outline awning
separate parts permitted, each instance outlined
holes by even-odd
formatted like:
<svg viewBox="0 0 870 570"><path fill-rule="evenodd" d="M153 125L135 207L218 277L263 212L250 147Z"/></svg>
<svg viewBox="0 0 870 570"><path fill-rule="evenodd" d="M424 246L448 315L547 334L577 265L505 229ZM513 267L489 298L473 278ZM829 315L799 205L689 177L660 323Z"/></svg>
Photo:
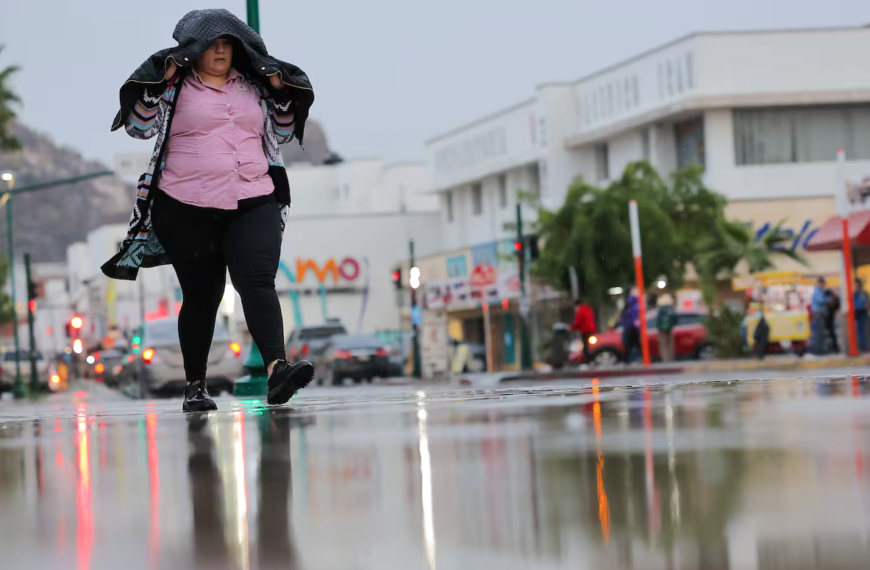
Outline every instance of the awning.
<svg viewBox="0 0 870 570"><path fill-rule="evenodd" d="M806 246L807 251L840 251L842 247L842 217L834 216L826 221L818 231L811 237ZM849 238L852 246L870 246L870 209L848 214L849 230Z"/></svg>

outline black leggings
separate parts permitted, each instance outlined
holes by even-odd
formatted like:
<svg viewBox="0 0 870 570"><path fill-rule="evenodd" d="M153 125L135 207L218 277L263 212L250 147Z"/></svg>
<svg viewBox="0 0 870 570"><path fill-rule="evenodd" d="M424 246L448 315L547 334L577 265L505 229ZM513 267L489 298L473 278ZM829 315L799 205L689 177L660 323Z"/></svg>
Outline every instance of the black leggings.
<svg viewBox="0 0 870 570"><path fill-rule="evenodd" d="M266 363L285 358L282 315L275 287L275 279L280 259L281 241L280 211L274 195L240 201L238 210L222 210L192 206L180 202L157 190L152 205L152 229L167 253L175 270L183 295L178 328L187 381L205 379L209 350L212 343L217 312L224 294L227 268L235 289L239 292L248 328Z"/></svg>

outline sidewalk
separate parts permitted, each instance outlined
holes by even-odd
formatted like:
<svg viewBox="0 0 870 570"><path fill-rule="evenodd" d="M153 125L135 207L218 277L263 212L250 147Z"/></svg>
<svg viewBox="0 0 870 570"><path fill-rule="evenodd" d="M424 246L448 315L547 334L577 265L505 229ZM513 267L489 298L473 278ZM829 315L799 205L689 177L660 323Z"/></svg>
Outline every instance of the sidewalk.
<svg viewBox="0 0 870 570"><path fill-rule="evenodd" d="M768 356L764 360L752 359L719 360L701 361L685 361L670 363L655 363L646 368L639 365L620 365L587 369L573 368L549 372L527 371L517 371L453 375L451 382L463 386L493 386L504 382L537 381L553 381L579 379L631 377L665 375L686 375L741 371L791 371L865 367L870 367L870 354L865 354L854 358L843 355L815 356L776 355Z"/></svg>

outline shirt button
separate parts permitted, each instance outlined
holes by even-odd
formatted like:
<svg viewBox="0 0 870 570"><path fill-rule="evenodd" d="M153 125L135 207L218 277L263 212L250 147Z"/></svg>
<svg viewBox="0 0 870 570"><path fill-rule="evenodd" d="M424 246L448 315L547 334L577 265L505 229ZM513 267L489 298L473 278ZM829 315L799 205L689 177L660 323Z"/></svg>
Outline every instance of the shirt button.
<svg viewBox="0 0 870 570"><path fill-rule="evenodd" d="M229 103L227 103L226 106L229 107L232 105Z"/></svg>
<svg viewBox="0 0 870 570"><path fill-rule="evenodd" d="M234 152L231 154L235 155L236 153L236 151L232 151Z"/></svg>
<svg viewBox="0 0 870 570"><path fill-rule="evenodd" d="M231 121L229 122L233 121L233 118L229 118L228 121Z"/></svg>

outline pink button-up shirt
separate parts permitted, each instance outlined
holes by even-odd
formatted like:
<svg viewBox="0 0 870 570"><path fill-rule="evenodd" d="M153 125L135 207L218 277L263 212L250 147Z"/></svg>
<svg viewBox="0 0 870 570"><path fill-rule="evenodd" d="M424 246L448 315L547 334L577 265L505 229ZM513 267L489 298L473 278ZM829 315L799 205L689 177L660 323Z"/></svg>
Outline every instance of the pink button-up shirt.
<svg viewBox="0 0 870 570"><path fill-rule="evenodd" d="M219 88L202 81L195 71L186 77L177 101L159 186L165 193L179 201L190 205L228 210L237 209L239 200L267 195L273 192L274 186L268 172L268 162L263 151L264 118L258 93L236 70L231 69L228 80Z"/></svg>

